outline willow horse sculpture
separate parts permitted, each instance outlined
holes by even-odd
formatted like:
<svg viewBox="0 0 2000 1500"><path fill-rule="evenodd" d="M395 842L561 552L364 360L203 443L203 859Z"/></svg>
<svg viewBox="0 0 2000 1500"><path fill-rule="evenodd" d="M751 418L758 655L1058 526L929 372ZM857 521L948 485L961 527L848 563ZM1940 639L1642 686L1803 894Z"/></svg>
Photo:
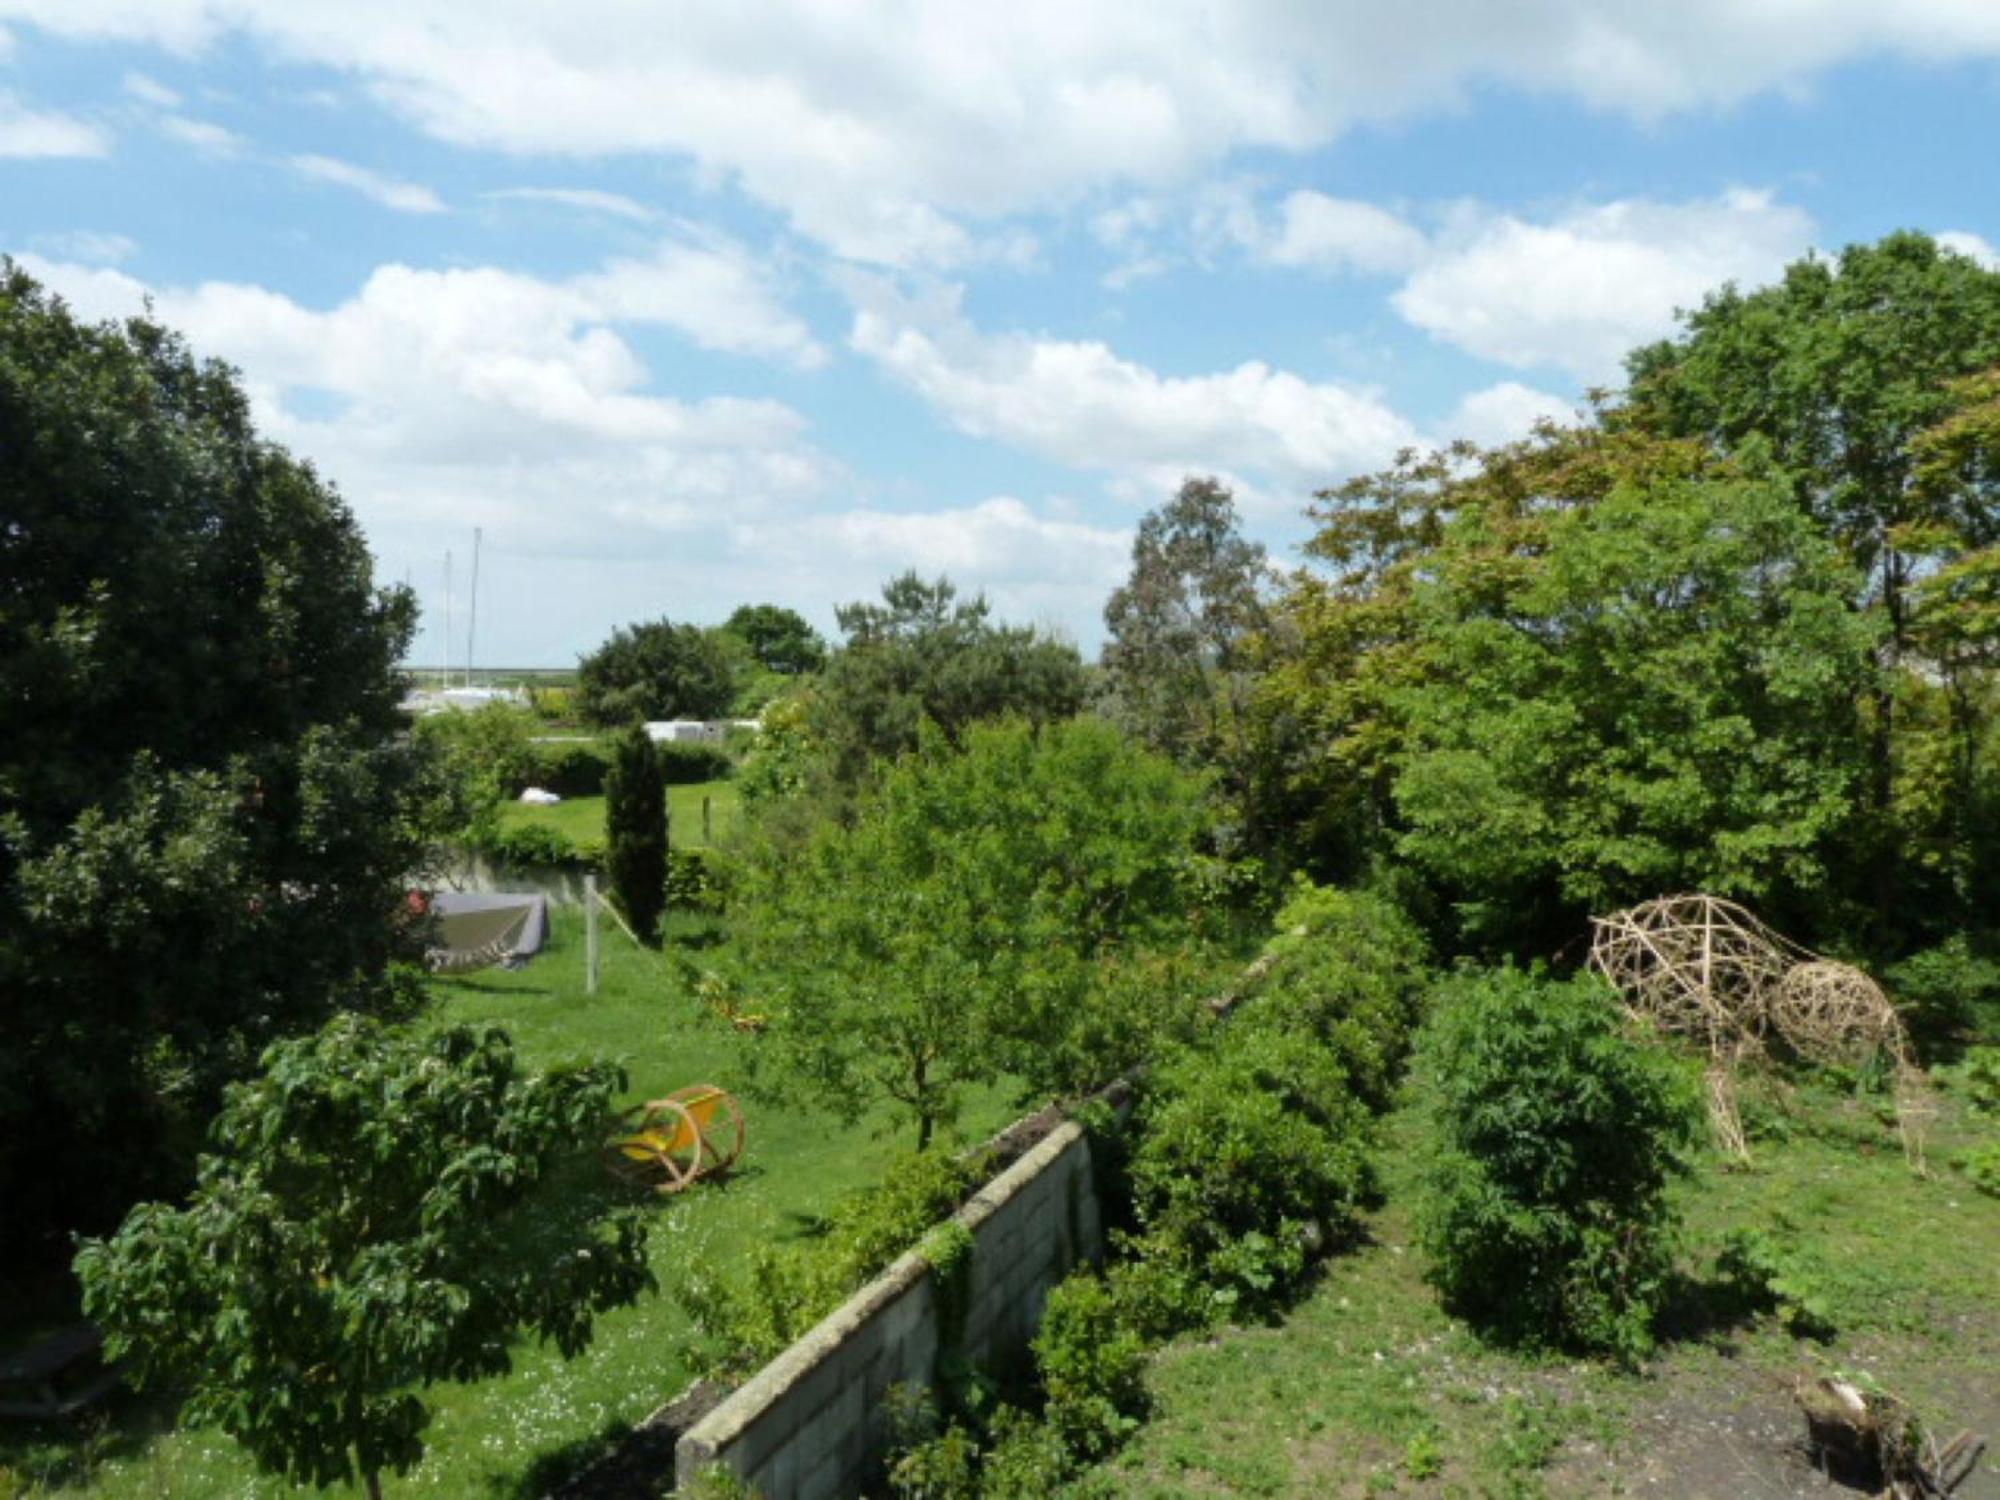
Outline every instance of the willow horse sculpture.
<svg viewBox="0 0 2000 1500"><path fill-rule="evenodd" d="M666 1195L682 1191L701 1179L727 1171L739 1159L745 1143L746 1129L743 1112L732 1094L712 1084L695 1084L626 1110L618 1130L604 1148L606 1163L616 1176Z"/></svg>
<svg viewBox="0 0 2000 1500"><path fill-rule="evenodd" d="M1705 894L1689 894L1647 902L1594 921L1591 966L1616 988L1629 1011L1667 1033L1690 1039L1709 1051L1708 1088L1710 1118L1721 1146L1743 1160L1750 1154L1735 1100L1735 1077L1741 1066L1764 1059L1773 1043L1795 1057L1819 1064L1859 1062L1872 1055L1890 1058L1897 1071L1897 1106L1907 1152L1921 1166L1920 1122L1928 1112L1904 1027L1886 995L1870 976L1850 965L1827 960L1776 932L1738 904Z"/></svg>

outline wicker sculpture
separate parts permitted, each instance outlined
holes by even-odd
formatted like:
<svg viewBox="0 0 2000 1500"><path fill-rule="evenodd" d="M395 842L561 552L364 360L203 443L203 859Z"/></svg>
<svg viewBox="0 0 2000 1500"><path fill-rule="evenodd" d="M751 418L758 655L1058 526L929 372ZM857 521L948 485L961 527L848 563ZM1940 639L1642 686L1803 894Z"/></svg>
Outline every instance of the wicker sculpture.
<svg viewBox="0 0 2000 1500"><path fill-rule="evenodd" d="M1898 1074L1897 1103L1907 1152L1921 1162L1921 1141L1911 1126L1926 1114L1902 1023L1881 988L1853 966L1826 960L1777 933L1740 905L1702 893L1653 900L1594 921L1591 966L1617 989L1629 1011L1665 1031L1705 1045L1711 1059L1707 1078L1710 1118L1722 1148L1747 1161L1748 1149L1734 1096L1738 1067L1764 1058L1772 1041L1794 1055L1818 1063L1854 1063L1878 1054L1893 1059Z"/></svg>

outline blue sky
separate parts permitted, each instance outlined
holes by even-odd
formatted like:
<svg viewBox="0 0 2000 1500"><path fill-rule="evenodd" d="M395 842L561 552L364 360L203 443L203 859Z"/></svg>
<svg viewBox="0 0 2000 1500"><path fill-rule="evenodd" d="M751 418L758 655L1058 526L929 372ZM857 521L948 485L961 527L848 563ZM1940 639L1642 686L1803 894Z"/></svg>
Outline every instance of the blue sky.
<svg viewBox="0 0 2000 1500"><path fill-rule="evenodd" d="M444 554L455 554L460 660L472 528L484 528L478 661L559 666L635 618L718 620L743 601L787 602L830 630L833 608L908 566L987 591L1004 617L1054 625L1093 650L1137 520L1193 471L1226 476L1253 532L1289 559L1312 491L1387 462L1400 447L1462 436L1501 441L1618 377L1619 355L1725 279L1755 285L1797 257L1911 226L1991 263L2000 225L1989 160L2000 116L2000 5L1987 0L1561 0L1266 3L665 3L661 0L0 0L0 244L90 316L122 316L142 303L242 370L263 428L337 481L390 580L409 580L427 610L415 660L442 659Z"/></svg>

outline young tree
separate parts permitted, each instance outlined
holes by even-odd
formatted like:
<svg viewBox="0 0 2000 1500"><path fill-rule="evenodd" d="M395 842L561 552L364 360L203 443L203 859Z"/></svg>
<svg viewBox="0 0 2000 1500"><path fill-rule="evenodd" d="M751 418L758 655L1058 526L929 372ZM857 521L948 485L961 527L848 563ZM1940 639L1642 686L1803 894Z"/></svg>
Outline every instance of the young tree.
<svg viewBox="0 0 2000 1500"><path fill-rule="evenodd" d="M185 1391L184 1422L217 1425L247 1447L262 1469L318 1486L359 1478L379 1498L382 1472L405 1473L421 1459L429 1413L417 1391L435 1381L486 1378L511 1369L511 1342L525 1330L571 1356L588 1346L596 1313L630 1302L652 1284L644 1253L645 1218L583 1191L550 1192L559 1168L602 1141L622 1075L604 1063L524 1075L504 1032L457 1028L415 1039L349 1016L314 1037L273 1046L258 1080L231 1087L189 1205L141 1204L112 1239L86 1243L76 1259L88 1314L106 1328L107 1348L142 1384L171 1383Z"/></svg>
<svg viewBox="0 0 2000 1500"><path fill-rule="evenodd" d="M660 918L665 910L669 839L667 794L659 756L644 727L636 724L617 742L614 760L605 777L608 870L613 888L636 935L646 943L658 943Z"/></svg>
<svg viewBox="0 0 2000 1500"><path fill-rule="evenodd" d="M972 727L960 752L933 732L921 753L897 765L858 809L853 825L825 824L799 855L774 858L751 868L738 907L776 1005L770 1045L784 1076L810 1093L845 1106L887 1097L915 1117L921 1146L955 1116L959 1089L1013 1071L1041 1091L1078 1090L1107 1081L1140 1056L1160 1027L1173 1023L1196 972L1181 876L1202 816L1200 783L1098 721L1078 719L1037 731L1020 721Z"/></svg>
<svg viewBox="0 0 2000 1500"><path fill-rule="evenodd" d="M1504 1340L1606 1349L1635 1359L1651 1348L1653 1321L1669 1289L1675 1216L1666 1194L1701 1129L1699 1102L1685 1068L1665 1049L1628 1038L1615 999L1593 975L1558 984L1508 969L1447 984L1418 1049L1438 1146L1418 1214L1419 1240L1431 1261L1430 1275L1451 1303Z"/></svg>
<svg viewBox="0 0 2000 1500"><path fill-rule="evenodd" d="M578 673L578 705L584 717L601 726L620 727L637 722L680 718L715 719L729 714L736 690L729 654L709 632L697 626L661 620L617 628L603 646L580 661Z"/></svg>
<svg viewBox="0 0 2000 1500"><path fill-rule="evenodd" d="M378 996L386 963L400 951L404 882L421 853L420 830L404 813L416 760L401 747L399 661L415 618L407 593L374 588L366 545L347 508L312 469L256 435L239 381L152 322L86 326L13 266L0 264L0 718L0 1126L0 1261L66 1254L70 1230L107 1228L139 1194L178 1189L221 1086L277 1035L318 1025L337 1007Z"/></svg>

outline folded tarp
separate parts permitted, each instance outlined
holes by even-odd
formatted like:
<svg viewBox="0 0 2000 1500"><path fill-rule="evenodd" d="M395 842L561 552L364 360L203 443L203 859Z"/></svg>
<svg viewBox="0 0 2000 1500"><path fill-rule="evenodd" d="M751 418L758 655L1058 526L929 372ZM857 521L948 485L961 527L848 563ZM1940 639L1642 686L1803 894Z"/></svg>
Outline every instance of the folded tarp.
<svg viewBox="0 0 2000 1500"><path fill-rule="evenodd" d="M547 937L547 898L540 894L440 892L431 898L430 909L436 921L437 943L426 954L429 967L436 972L467 972L502 962L515 967L540 951Z"/></svg>

